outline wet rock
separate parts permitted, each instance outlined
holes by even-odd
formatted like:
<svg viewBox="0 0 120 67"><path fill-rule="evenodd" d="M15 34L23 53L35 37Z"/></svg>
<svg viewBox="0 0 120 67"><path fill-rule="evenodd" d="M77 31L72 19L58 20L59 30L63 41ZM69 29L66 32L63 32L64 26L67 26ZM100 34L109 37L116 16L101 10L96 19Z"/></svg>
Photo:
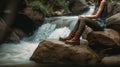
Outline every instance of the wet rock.
<svg viewBox="0 0 120 67"><path fill-rule="evenodd" d="M55 63L60 64L80 64L84 65L91 64L96 64L98 63L100 59L99 57L93 50L86 46L88 43L85 43L88 41L83 41L81 42L81 46L77 45L79 46L74 46L67 44L65 44L65 43L58 40L52 39L49 39L42 41L38 46L31 57L30 60L34 61L38 63L53 63L57 64Z"/></svg>
<svg viewBox="0 0 120 67"><path fill-rule="evenodd" d="M6 25L6 23L1 17L0 22L0 43L7 42L13 42L17 41L17 42L21 40L23 37L27 36L31 36L37 28L35 23L27 16L23 14L17 14L17 16L16 16L14 21L11 23L14 23L10 26L9 27L7 23Z"/></svg>
<svg viewBox="0 0 120 67"><path fill-rule="evenodd" d="M24 37L25 37L26 34L21 30L19 29L16 29L12 30L12 31L10 35L7 40L9 42L18 42Z"/></svg>
<svg viewBox="0 0 120 67"><path fill-rule="evenodd" d="M6 40L9 36L11 32L11 29L1 17L0 19L0 44L4 42L5 40L6 42Z"/></svg>

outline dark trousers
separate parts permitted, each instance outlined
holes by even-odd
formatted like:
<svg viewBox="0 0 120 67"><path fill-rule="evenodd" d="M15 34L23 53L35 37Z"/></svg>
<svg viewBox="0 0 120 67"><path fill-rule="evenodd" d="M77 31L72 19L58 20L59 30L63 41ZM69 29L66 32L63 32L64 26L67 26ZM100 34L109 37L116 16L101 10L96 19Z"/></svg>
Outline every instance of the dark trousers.
<svg viewBox="0 0 120 67"><path fill-rule="evenodd" d="M103 27L100 26L97 21L96 21L92 19L86 18L81 18L83 19L79 19L75 26L73 30L76 31L80 31L82 36L83 31L84 33L85 27L86 25L90 27L95 31L103 31L104 30Z"/></svg>

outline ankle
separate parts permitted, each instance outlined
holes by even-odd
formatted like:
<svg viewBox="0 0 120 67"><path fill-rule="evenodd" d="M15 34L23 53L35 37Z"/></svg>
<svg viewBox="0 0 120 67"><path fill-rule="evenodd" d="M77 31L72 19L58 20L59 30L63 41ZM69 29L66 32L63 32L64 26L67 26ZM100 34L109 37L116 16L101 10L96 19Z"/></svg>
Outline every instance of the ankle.
<svg viewBox="0 0 120 67"><path fill-rule="evenodd" d="M78 38L72 38L72 41L80 41L80 39Z"/></svg>

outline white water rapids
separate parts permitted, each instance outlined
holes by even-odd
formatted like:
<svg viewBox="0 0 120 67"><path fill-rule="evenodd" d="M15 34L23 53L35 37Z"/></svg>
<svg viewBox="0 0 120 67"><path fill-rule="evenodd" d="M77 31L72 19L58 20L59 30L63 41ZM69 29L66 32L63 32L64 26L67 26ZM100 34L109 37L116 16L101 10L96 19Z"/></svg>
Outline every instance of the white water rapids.
<svg viewBox="0 0 120 67"><path fill-rule="evenodd" d="M63 37L68 35L70 31L74 26L77 20L77 16L62 16L60 17L56 17L46 18L45 23L40 27L36 31L33 36L29 37L30 38L25 38L18 43L17 44L15 43L10 43L2 44L2 46L0 48L0 66L3 65L12 65L19 64L23 64L30 63L28 64L35 63L29 60L29 59L34 51L37 47L39 43L43 40L47 38L51 38L58 39L60 36ZM93 9L90 9L87 13L83 13L87 15L89 14L89 13L93 11ZM93 8L92 6L91 8Z"/></svg>

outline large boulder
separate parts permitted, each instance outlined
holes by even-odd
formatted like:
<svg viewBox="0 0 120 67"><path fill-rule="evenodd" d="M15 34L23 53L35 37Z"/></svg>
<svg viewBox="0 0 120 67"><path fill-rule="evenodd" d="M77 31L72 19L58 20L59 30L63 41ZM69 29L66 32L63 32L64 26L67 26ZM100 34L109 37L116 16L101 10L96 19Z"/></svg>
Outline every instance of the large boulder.
<svg viewBox="0 0 120 67"><path fill-rule="evenodd" d="M25 34L22 30L15 28L17 29L13 29L10 35L6 41L9 42L19 42L24 36L25 38Z"/></svg>
<svg viewBox="0 0 120 67"><path fill-rule="evenodd" d="M116 2L111 2L109 3L108 4L108 16L106 17L109 17L118 13L120 13L120 3Z"/></svg>
<svg viewBox="0 0 120 67"><path fill-rule="evenodd" d="M117 67L115 66L120 66L120 61L119 57L120 59L120 55L114 55L112 56L107 56L102 59L101 64L107 66L112 66Z"/></svg>
<svg viewBox="0 0 120 67"><path fill-rule="evenodd" d="M70 9L72 13L80 13L84 11L89 9L89 8L86 1L84 0L70 0L70 2L69 9Z"/></svg>
<svg viewBox="0 0 120 67"><path fill-rule="evenodd" d="M11 32L11 29L1 17L0 20L0 44L4 42L9 36Z"/></svg>
<svg viewBox="0 0 120 67"><path fill-rule="evenodd" d="M43 23L45 16L43 13L32 9L32 7L29 7L29 6L24 9L24 14L28 16L29 18L33 20L35 24L40 25Z"/></svg>
<svg viewBox="0 0 120 67"><path fill-rule="evenodd" d="M95 43L98 47L99 45L97 44L108 46L110 49L110 47L115 48L120 48L120 34L116 31L112 29L107 29L104 31L94 31L88 34L87 39L89 43L89 45L94 45ZM104 48L103 46L102 48ZM99 46L99 48L100 48L100 47Z"/></svg>
<svg viewBox="0 0 120 67"><path fill-rule="evenodd" d="M5 21L8 21L1 18L0 19L0 43L7 42L17 42L15 41L19 42L23 37L27 36L31 36L34 32L36 29L37 28L35 23L27 16L23 14L17 14L17 15L14 19L14 20L11 25L12 26L8 26L7 22Z"/></svg>
<svg viewBox="0 0 120 67"><path fill-rule="evenodd" d="M86 39L88 34L93 31L92 28L91 28L87 26L86 26L85 30L82 35L82 38L85 39Z"/></svg>
<svg viewBox="0 0 120 67"><path fill-rule="evenodd" d="M38 46L36 50L34 52L31 58L29 59L38 63L47 63L62 64L78 64L82 65L93 64L91 65L97 64L100 60L99 56L91 49L88 47L87 46L88 42L87 44L87 41L83 40L85 41L82 40L81 42L81 46L74 46L66 44L65 43L58 40L52 39L51 40L49 39L42 41Z"/></svg>
<svg viewBox="0 0 120 67"><path fill-rule="evenodd" d="M120 13L118 13L114 15L108 18L107 18L106 22L107 24L107 28L110 28L115 30L119 32L120 32L120 20L119 16L120 18Z"/></svg>
<svg viewBox="0 0 120 67"><path fill-rule="evenodd" d="M23 14L17 14L13 23L11 27L14 29L16 28L22 30L26 35L27 36L31 36L34 32L36 29L37 28L35 23L34 23L32 19L30 19L27 15Z"/></svg>

